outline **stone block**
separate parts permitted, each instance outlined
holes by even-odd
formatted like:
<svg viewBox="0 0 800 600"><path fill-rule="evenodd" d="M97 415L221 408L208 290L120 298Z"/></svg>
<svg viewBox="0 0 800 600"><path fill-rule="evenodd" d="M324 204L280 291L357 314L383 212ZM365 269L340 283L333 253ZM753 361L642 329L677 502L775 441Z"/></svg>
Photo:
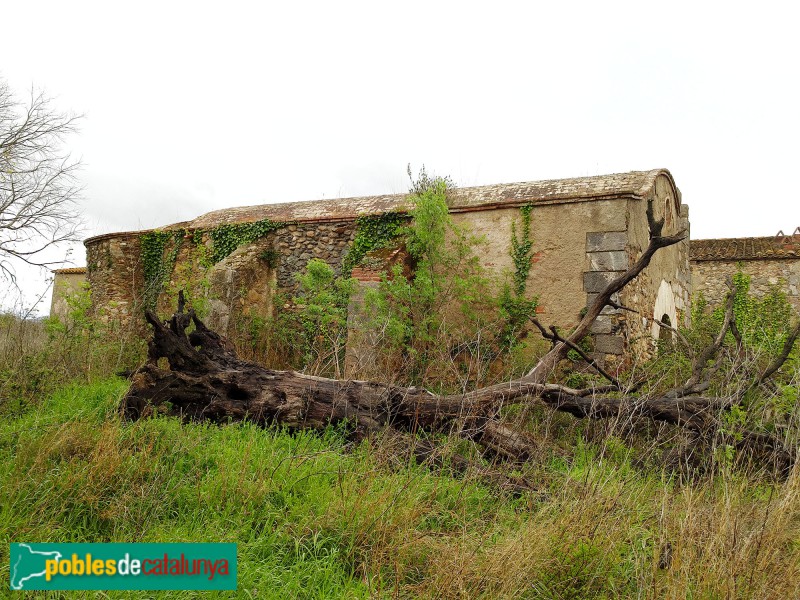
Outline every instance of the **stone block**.
<svg viewBox="0 0 800 600"><path fill-rule="evenodd" d="M586 238L586 251L591 252L612 251L625 250L628 239L627 232L623 231L621 232L588 232Z"/></svg>
<svg viewBox="0 0 800 600"><path fill-rule="evenodd" d="M601 251L599 252L586 252L589 259L589 265L590 271L625 271L628 267L628 254L624 251Z"/></svg>
<svg viewBox="0 0 800 600"><path fill-rule="evenodd" d="M595 352L605 354L622 354L624 350L624 339L620 336L601 334L595 336L594 340Z"/></svg>
<svg viewBox="0 0 800 600"><path fill-rule="evenodd" d="M611 271L594 271L584 273L584 291L591 293L601 292L609 283L619 276L623 272Z"/></svg>
<svg viewBox="0 0 800 600"><path fill-rule="evenodd" d="M591 333L598 334L610 334L613 329L613 324L610 316L606 315L601 315L596 319L591 328Z"/></svg>

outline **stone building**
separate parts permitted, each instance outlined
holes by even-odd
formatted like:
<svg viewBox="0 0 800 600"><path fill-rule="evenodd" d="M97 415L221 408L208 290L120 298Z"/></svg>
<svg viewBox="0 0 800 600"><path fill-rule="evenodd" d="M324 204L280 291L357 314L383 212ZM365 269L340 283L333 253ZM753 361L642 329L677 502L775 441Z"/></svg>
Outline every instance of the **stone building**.
<svg viewBox="0 0 800 600"><path fill-rule="evenodd" d="M762 296L775 286L784 291L793 307L800 313L800 226L790 235L779 234L771 237L763 237L691 240L691 261L692 283L695 291L702 291L706 299L713 303L720 303L724 298L728 289L726 283L727 279L739 270L750 276L751 292L757 296Z"/></svg>
<svg viewBox="0 0 800 600"><path fill-rule="evenodd" d="M68 298L82 291L86 281L86 267L73 267L71 268L64 268L53 271L54 278L50 312L51 316L55 316L62 320L68 319L71 310L68 302Z"/></svg>
<svg viewBox="0 0 800 600"><path fill-rule="evenodd" d="M408 211L411 206L407 194L275 204L218 210L160 230L108 234L87 239L87 275L95 307L104 318L126 323L139 321L150 291L147 258L155 252L167 264L166 284L156 300L163 313L169 313L179 281L204 282L201 291L207 302L211 324L225 331L239 314L271 315L276 293L294 289L296 278L311 258L320 258L339 271L357 232L360 218ZM509 277L514 268L511 253L512 224L519 226L523 207L531 206L530 232L535 251L528 278L528 293L538 296L541 322L567 329L576 324L587 304L604 285L634 262L648 243L647 207L665 221L665 235L688 227L688 210L669 171L658 170L569 179L460 188L450 194L448 203L453 220L485 239L478 252L483 266L500 281ZM593 330L595 352L609 360L636 349L638 354L649 354L660 331L652 320L666 317L672 325L685 321L690 295L689 240L658 252L647 270L620 294L619 303L637 310L638 314L607 309ZM218 260L208 260L224 232L241 223L270 224ZM365 270L354 269L355 277L372 278ZM166 240L162 248L152 240Z"/></svg>

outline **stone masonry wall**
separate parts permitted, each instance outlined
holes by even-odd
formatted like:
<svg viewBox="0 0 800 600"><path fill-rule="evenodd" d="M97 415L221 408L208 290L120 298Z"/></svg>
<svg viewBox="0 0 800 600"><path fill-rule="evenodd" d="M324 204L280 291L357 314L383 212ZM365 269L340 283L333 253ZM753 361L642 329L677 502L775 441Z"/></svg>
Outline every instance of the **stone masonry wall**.
<svg viewBox="0 0 800 600"><path fill-rule="evenodd" d="M139 233L106 235L95 239L86 246L87 266L87 279L90 285L93 305L98 317L103 321L123 325L132 324L143 327L141 296L144 281Z"/></svg>
<svg viewBox="0 0 800 600"><path fill-rule="evenodd" d="M654 256L648 268L616 296L612 300L637 312L606 307L593 325L594 345L594 357L611 367L622 365L623 357L647 358L653 354L659 334L659 327L652 320L667 314L672 325L685 322L688 312L691 284L688 266L688 207L683 205L678 210L679 194L667 177L661 176L657 181L650 195L642 200L632 200L628 202L625 227L615 231L587 231L585 246L588 265L582 276L587 306L593 302L599 292L611 281L619 276L640 257L649 242L649 228L646 215L648 204L652 207L656 219L664 219L664 235L671 234L683 228L687 233L686 239L678 244L661 250Z"/></svg>
<svg viewBox="0 0 800 600"><path fill-rule="evenodd" d="M553 204L534 204L531 213L530 237L533 241L534 254L528 277L527 290L530 296L538 296L540 320L547 325L554 325L566 330L575 326L579 321L587 299L584 289L583 272L587 270L586 231L612 232L626 230L627 199L614 199L588 202ZM477 249L477 253L486 272L495 274L500 281L507 280L514 271L513 261L510 254L512 223L516 223L518 235L521 222L520 208L500 208L492 210L452 214L455 224L467 226L470 232L485 240Z"/></svg>
<svg viewBox="0 0 800 600"><path fill-rule="evenodd" d="M309 260L315 258L325 261L339 274L343 260L355 235L356 226L354 221L333 223L316 223L318 222L291 224L272 233L273 240L272 245L278 256L277 277L277 287L282 290L296 290L296 276L304 271Z"/></svg>
<svg viewBox="0 0 800 600"><path fill-rule="evenodd" d="M326 261L338 274L355 233L355 222L324 223L308 222L287 225L250 244L239 247L230 255L205 271L199 267L197 253L192 251L192 243L184 243L177 257L175 270L168 289L204 280L204 290L195 290L204 294L208 307L207 324L225 334L231 334L239 317L254 317L267 318L273 314L275 291L291 295L296 292L298 275L304 272L309 261L314 258ZM158 308L165 314L170 312L175 300L161 295ZM211 243L206 234L203 242L210 251Z"/></svg>
<svg viewBox="0 0 800 600"><path fill-rule="evenodd" d="M723 303L728 290L725 280L737 272L741 264L742 271L751 277L750 291L760 297L767 293L773 286L777 286L787 294L789 301L800 314L800 258L786 258L775 260L761 259L742 261L712 260L691 262L692 287L695 293L702 292L705 298L712 304Z"/></svg>
<svg viewBox="0 0 800 600"><path fill-rule="evenodd" d="M675 234L682 229L687 233L682 242L660 250L654 255L648 268L620 293L622 305L632 308L637 313L627 312L619 317L626 320L626 348L628 356L636 360L653 355L657 348L657 342L661 335L661 328L654 322L666 316L671 326L688 325L691 290L691 279L689 269L689 235L688 206L678 205L671 191L657 184L652 201L656 219L664 219L663 235ZM649 242L649 228L643 202L638 211L632 211L630 261L637 260Z"/></svg>
<svg viewBox="0 0 800 600"><path fill-rule="evenodd" d="M272 315L275 286L275 268L264 252L272 249L272 240L270 235L253 243L240 247L223 260L211 267L205 275L207 283L206 298L209 309L206 318L208 326L229 337L238 324L238 317L258 317L266 319Z"/></svg>
<svg viewBox="0 0 800 600"><path fill-rule="evenodd" d="M527 293L538 296L541 322L567 330L577 324L585 307L607 282L626 269L640 254L647 242L645 211L650 202L669 223L665 233L688 223L688 214L678 215L676 191L668 176L660 177L647 198L618 197L592 201L533 204L530 233L534 248ZM241 247L209 269L200 266L206 259L188 232L179 251L173 274L158 302L160 313L169 314L174 308L176 290L185 285L192 286L192 297L207 300L209 324L227 333L238 315L267 317L272 313L276 290L290 296L296 292L298 276L313 257L327 262L338 273L356 235L356 223L353 218L293 223L276 230L256 242ZM688 242L658 252L649 269L624 291L619 301L639 311L642 316L611 309L604 311L593 330L595 352L603 358L617 359L634 348L646 355L653 351L652 319L666 301L676 317L675 324L685 315L689 300ZM94 238L86 246L94 303L108 319L140 321L144 281L139 232ZM521 208L500 206L489 209L453 213L453 220L484 240L477 250L482 265L500 281L507 280L515 269L510 254L512 224L521 225ZM207 234L202 242L210 249Z"/></svg>
<svg viewBox="0 0 800 600"><path fill-rule="evenodd" d="M200 265L200 258L189 233L179 249L174 268L158 299L157 307L159 314L169 314L175 307L174 295L178 289L191 290L191 296L205 295L209 307L209 323L226 331L237 313L264 316L270 314L275 289L291 294L297 290L297 274L303 273L309 260L316 257L330 264L338 274L355 234L356 226L354 221L324 223L314 222L290 224L251 244L243 246L206 271ZM135 321L142 323L144 288L144 279L140 237L143 232L135 232L93 238L87 245L87 271L95 305L104 320L125 323ZM207 235L202 242L211 247Z"/></svg>

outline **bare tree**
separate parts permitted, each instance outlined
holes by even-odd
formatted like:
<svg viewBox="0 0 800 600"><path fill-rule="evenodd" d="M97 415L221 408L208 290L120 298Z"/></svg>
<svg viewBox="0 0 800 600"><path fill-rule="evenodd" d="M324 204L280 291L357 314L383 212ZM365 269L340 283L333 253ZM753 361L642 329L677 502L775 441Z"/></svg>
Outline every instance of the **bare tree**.
<svg viewBox="0 0 800 600"><path fill-rule="evenodd" d="M0 80L0 275L16 284L14 262L19 261L35 266L48 267L61 263L43 257L44 251L54 245L80 240L79 229L80 218L76 203L81 190L76 175L80 163L61 148L65 138L76 131L76 125L81 116L55 110L50 99L43 92L32 89L27 103L18 102L6 82Z"/></svg>

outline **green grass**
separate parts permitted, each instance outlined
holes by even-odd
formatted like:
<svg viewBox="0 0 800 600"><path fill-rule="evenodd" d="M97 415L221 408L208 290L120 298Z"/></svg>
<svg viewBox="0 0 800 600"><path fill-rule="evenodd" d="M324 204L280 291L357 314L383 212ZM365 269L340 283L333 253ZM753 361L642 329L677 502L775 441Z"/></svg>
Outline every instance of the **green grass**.
<svg viewBox="0 0 800 600"><path fill-rule="evenodd" d="M800 483L796 474L786 483L770 487L734 477L688 486L677 485L666 474L633 467L626 446L615 437L597 446L579 440L570 456L560 452L523 468L527 477L539 482L548 493L542 497L512 497L480 484L473 477L455 478L398 461L381 442L351 445L333 428L321 434L260 428L245 423L226 426L182 425L175 419L157 418L134 423L120 422L116 406L128 383L115 379L65 387L50 397L0 421L0 579L6 588L9 574L8 542L238 542L239 589L227 597L290 598L434 597L524 598L795 597L800 593ZM203 597L203 593L82 593L65 597ZM666 569L657 564L666 547L673 558Z"/></svg>
<svg viewBox="0 0 800 600"><path fill-rule="evenodd" d="M115 406L128 385L118 379L87 385L74 385L63 389L35 409L5 422L0 429L0 486L4 498L0 510L0 531L5 541L98 542L142 541L235 542L239 544L239 588L261 597L366 597L376 590L360 571L360 565L369 561L369 544L363 536L386 536L386 528L411 499L434 506L418 522L426 531L446 528L456 504L484 502L487 490L473 486L466 490L456 480L433 476L416 467L401 474L379 468L366 446L345 450L341 434L333 429L322 434L268 430L244 423L230 426L181 425L177 420L162 418L130 424L119 421ZM2 545L2 573L8 578L7 544Z"/></svg>

